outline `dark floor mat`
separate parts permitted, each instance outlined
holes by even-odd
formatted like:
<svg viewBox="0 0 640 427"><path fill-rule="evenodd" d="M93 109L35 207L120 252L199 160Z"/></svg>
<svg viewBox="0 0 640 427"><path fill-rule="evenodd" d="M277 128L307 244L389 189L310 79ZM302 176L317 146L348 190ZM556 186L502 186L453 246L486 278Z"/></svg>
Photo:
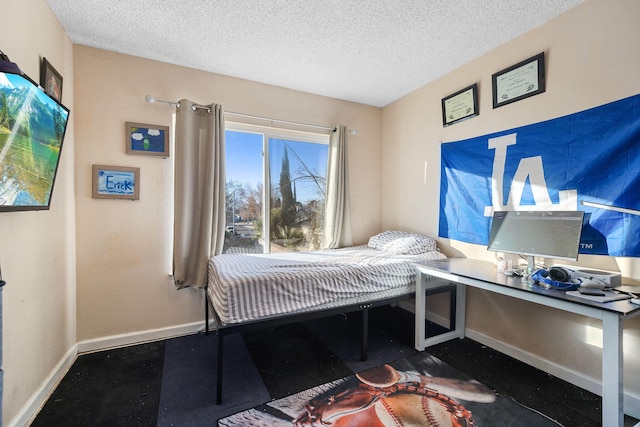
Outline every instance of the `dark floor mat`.
<svg viewBox="0 0 640 427"><path fill-rule="evenodd" d="M272 398L281 398L319 384L335 380L353 373L339 358L324 346L321 341L312 334L302 325L298 323L289 325L274 327L243 333L243 337L267 389Z"/></svg>
<svg viewBox="0 0 640 427"><path fill-rule="evenodd" d="M361 360L362 328L362 313L350 313L346 315L333 316L304 322L305 327L321 340L325 346L337 356L354 372L360 372L373 367L417 353L413 345L409 346L396 339L394 335L389 334L375 326L371 326L368 331L368 340L366 360ZM378 312L376 310L371 310L370 326L374 324L373 320L374 312L375 316L388 314L387 310Z"/></svg>
<svg viewBox="0 0 640 427"><path fill-rule="evenodd" d="M239 334L230 334L225 336L224 343L222 403L218 405L216 401L216 384L217 336L215 332L208 335L199 334L167 340L160 406L158 418L158 426L200 427L215 424L215 420L250 406L268 401L270 397L243 341Z"/></svg>

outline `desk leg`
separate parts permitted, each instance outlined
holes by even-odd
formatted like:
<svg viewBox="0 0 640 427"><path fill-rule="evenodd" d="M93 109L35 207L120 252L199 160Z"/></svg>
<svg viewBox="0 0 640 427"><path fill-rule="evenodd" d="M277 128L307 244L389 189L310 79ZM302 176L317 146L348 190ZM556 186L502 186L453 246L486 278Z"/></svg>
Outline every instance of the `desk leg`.
<svg viewBox="0 0 640 427"><path fill-rule="evenodd" d="M427 347L447 341L456 338L464 338L465 334L466 287L464 284L457 283L456 288L456 296L455 329L438 335L427 338L425 322L426 316L426 275L418 270L416 275L415 314L415 347L418 351L422 351Z"/></svg>
<svg viewBox="0 0 640 427"><path fill-rule="evenodd" d="M610 426L623 427L624 423L623 392L623 319L615 313L603 312L603 339L602 362L602 425L606 427Z"/></svg>
<svg viewBox="0 0 640 427"><path fill-rule="evenodd" d="M415 347L418 351L422 351L426 348L424 343L426 332L425 321L426 315L425 310L426 298L425 279L423 274L419 270L416 274L415 310Z"/></svg>
<svg viewBox="0 0 640 427"><path fill-rule="evenodd" d="M456 286L456 321L455 330L461 340L465 337L466 319L466 285L458 283Z"/></svg>

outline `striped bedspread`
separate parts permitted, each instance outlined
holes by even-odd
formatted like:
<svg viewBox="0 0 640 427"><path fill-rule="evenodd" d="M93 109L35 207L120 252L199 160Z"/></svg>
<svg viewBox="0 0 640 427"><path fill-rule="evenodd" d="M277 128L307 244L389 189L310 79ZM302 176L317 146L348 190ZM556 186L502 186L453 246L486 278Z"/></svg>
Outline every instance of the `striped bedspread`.
<svg viewBox="0 0 640 427"><path fill-rule="evenodd" d="M412 292L415 288L415 274L414 263L427 260L444 259L444 255L437 251L428 252L417 255L399 255L363 246L321 251L268 254L225 254L213 257L209 262L209 283L207 291L218 316L225 325L290 313L307 311L321 305L338 305L364 298L372 300L381 299Z"/></svg>

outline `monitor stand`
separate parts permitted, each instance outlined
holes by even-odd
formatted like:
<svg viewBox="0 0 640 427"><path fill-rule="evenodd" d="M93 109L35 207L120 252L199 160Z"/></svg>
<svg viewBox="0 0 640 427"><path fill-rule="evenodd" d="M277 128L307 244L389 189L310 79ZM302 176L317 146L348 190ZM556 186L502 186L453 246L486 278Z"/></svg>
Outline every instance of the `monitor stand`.
<svg viewBox="0 0 640 427"><path fill-rule="evenodd" d="M528 263L527 272L529 274L534 273L532 272L536 271L535 264L535 257L533 256L527 256Z"/></svg>

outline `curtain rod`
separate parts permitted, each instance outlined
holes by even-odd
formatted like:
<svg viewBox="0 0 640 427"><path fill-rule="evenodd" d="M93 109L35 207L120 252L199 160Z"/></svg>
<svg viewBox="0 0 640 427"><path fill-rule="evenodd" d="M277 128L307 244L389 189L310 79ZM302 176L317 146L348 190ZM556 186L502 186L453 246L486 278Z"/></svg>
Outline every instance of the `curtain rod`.
<svg viewBox="0 0 640 427"><path fill-rule="evenodd" d="M180 102L176 102L163 100L158 99L150 95L145 95L145 99L147 103L165 103L173 106L180 107ZM197 109L206 109L210 114L211 110L210 107L196 104L193 104L191 107L194 112Z"/></svg>
<svg viewBox="0 0 640 427"><path fill-rule="evenodd" d="M285 124L296 125L314 128L332 131L335 132L337 128L303 123L270 118L259 116L242 113L226 111L224 113L226 116L227 114L242 117L268 121L273 122L283 123Z"/></svg>
<svg viewBox="0 0 640 427"><path fill-rule="evenodd" d="M226 111L224 113L226 116L227 114L242 117L281 123L308 127L332 131L335 132L337 128L309 124L290 121L276 119L253 115L242 113ZM175 102L162 100L156 98L150 95L146 95L145 99L147 103L153 103L157 102L162 103L166 103L175 106L179 106L179 102ZM210 110L209 106L203 106L195 104L191 106L194 109L205 109Z"/></svg>

